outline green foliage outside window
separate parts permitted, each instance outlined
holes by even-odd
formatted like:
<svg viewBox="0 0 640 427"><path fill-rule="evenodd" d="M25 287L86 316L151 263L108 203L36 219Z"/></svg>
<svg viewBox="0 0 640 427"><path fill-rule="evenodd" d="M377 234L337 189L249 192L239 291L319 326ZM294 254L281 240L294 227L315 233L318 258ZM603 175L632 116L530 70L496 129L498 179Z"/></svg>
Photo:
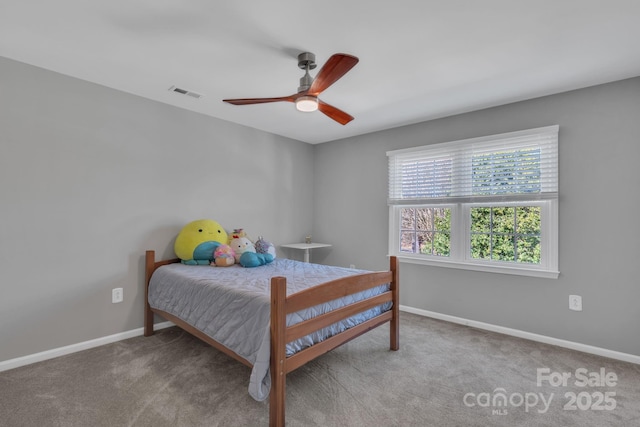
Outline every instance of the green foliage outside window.
<svg viewBox="0 0 640 427"><path fill-rule="evenodd" d="M535 264L540 264L540 241L541 228L540 219L541 211L539 206L498 206L496 207L475 207L470 209L471 220L470 241L471 258L476 259ZM400 252L449 257L451 249L451 209L432 207L401 208Z"/></svg>
<svg viewBox="0 0 640 427"><path fill-rule="evenodd" d="M487 207L471 208L471 258L480 259L539 264L540 260L540 208L532 206L521 206L517 207Z"/></svg>

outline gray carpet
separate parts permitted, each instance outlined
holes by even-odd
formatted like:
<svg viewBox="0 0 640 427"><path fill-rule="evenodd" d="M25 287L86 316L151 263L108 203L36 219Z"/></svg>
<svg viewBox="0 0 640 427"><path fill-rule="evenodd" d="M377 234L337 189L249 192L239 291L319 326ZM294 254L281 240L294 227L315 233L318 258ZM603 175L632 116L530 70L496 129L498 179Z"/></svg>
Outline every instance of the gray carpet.
<svg viewBox="0 0 640 427"><path fill-rule="evenodd" d="M401 313L401 349L397 352L388 351L388 326L383 326L323 356L289 375L287 381L287 426L640 426L640 366L426 318L406 313ZM176 328L168 328L149 338L139 337L0 373L0 426L28 426L268 426L268 403L252 401L247 392L250 369ZM576 386L576 369L585 368L589 374L604 370L617 376L616 386ZM566 385L550 386L547 380L537 386L537 368L548 368L551 375L567 372L572 374ZM506 402L499 400L500 392L507 396ZM575 393L576 402L572 402L571 393Z"/></svg>

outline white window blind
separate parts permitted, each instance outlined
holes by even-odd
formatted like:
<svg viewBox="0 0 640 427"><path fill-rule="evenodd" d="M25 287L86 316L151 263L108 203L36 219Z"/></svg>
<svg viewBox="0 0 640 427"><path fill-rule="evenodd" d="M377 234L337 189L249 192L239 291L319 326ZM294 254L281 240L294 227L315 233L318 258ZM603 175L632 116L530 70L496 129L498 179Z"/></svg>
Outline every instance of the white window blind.
<svg viewBox="0 0 640 427"><path fill-rule="evenodd" d="M522 131L387 152L389 163L389 190L388 201L391 206L397 204L466 202L552 199L557 197L558 187L558 125Z"/></svg>

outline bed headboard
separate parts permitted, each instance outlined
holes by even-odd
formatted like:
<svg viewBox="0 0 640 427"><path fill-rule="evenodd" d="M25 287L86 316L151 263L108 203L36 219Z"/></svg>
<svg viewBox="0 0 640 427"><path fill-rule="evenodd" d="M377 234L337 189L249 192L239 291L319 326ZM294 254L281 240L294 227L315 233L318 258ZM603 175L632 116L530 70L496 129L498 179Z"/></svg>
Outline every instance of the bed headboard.
<svg viewBox="0 0 640 427"><path fill-rule="evenodd" d="M154 315L148 302L148 291L150 279L154 271L160 266L175 263L181 262L180 258L176 258L167 260L155 261L155 251L151 250L147 250L145 256L145 300L144 323L144 335L149 336L153 334L153 327Z"/></svg>

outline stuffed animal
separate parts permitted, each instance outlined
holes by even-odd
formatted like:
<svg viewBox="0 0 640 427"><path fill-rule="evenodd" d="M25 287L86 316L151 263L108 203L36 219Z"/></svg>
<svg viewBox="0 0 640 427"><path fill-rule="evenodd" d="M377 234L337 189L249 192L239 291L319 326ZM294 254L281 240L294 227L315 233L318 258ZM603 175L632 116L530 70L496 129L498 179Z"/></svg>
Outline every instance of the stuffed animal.
<svg viewBox="0 0 640 427"><path fill-rule="evenodd" d="M237 234L232 234L232 238L229 243L235 254L235 261L239 264L241 256L244 252L250 252L254 253L256 252L255 248L253 244L247 237L241 236Z"/></svg>
<svg viewBox="0 0 640 427"><path fill-rule="evenodd" d="M213 220L207 219L200 219L189 223L183 227L176 239L174 247L175 253L181 260L183 264L192 265L209 265L214 259L214 252L217 247L222 244L226 244L228 240L228 235L224 229L220 224Z"/></svg>
<svg viewBox="0 0 640 427"><path fill-rule="evenodd" d="M255 267L267 264L273 261L273 256L269 254L261 254L257 253L254 245L248 238L239 236L234 234L230 242L230 246L234 250L236 262L245 267Z"/></svg>
<svg viewBox="0 0 640 427"><path fill-rule="evenodd" d="M255 243L255 248L257 253L266 254L270 254L275 260L276 256L276 252L275 247L271 242L265 241L261 235Z"/></svg>
<svg viewBox="0 0 640 427"><path fill-rule="evenodd" d="M226 267L235 264L235 253L231 246L225 244L221 244L215 249L214 254L214 261L210 264L220 267Z"/></svg>
<svg viewBox="0 0 640 427"><path fill-rule="evenodd" d="M239 263L244 267L248 268L252 267L256 267L268 264L273 261L273 256L269 254L261 254L253 252L245 252L241 255Z"/></svg>
<svg viewBox="0 0 640 427"><path fill-rule="evenodd" d="M232 236L235 237L248 237L244 229L240 228L235 228L237 229L233 229Z"/></svg>

